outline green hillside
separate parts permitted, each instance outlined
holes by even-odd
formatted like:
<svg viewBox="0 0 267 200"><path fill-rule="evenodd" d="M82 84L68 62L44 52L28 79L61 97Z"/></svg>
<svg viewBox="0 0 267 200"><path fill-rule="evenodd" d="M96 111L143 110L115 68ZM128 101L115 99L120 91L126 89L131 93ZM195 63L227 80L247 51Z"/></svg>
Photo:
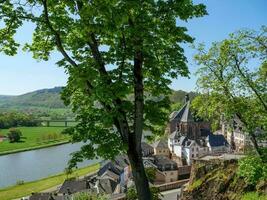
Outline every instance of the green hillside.
<svg viewBox="0 0 267 200"><path fill-rule="evenodd" d="M60 92L62 91L62 87L57 87L50 89L45 89L39 90L21 95L15 96L10 96L0 95L0 112L20 111L33 114L37 117L46 117L56 119L69 118L73 118L73 114L70 108L66 107L60 97Z"/></svg>
<svg viewBox="0 0 267 200"><path fill-rule="evenodd" d="M0 95L0 112L13 111L20 111L29 113L37 115L39 117L65 118L69 117L70 118L74 117L70 108L65 106L63 102L60 97L60 94L62 90L62 87L56 87L51 89L45 89L39 90L21 95L15 96L10 96ZM181 102L182 103L187 92L180 90L178 91L173 91L170 98L173 103ZM189 93L190 98L194 98L197 94L193 92Z"/></svg>
<svg viewBox="0 0 267 200"><path fill-rule="evenodd" d="M31 107L35 107L56 108L65 108L64 104L60 98L60 93L62 89L62 87L54 87L56 88L39 90L21 95L17 96L0 96L0 107L3 108L19 108L23 107L24 108Z"/></svg>

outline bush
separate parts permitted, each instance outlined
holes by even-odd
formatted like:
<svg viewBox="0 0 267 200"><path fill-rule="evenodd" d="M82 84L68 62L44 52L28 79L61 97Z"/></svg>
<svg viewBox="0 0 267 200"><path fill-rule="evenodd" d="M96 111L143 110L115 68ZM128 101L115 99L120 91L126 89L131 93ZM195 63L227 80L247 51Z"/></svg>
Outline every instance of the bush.
<svg viewBox="0 0 267 200"><path fill-rule="evenodd" d="M266 200L267 198L267 196L265 195L260 195L256 192L249 192L251 193L247 193L243 195L242 200Z"/></svg>
<svg viewBox="0 0 267 200"><path fill-rule="evenodd" d="M153 183L156 177L156 170L154 168L150 167L149 168L145 168L145 170L148 180L152 183Z"/></svg>
<svg viewBox="0 0 267 200"><path fill-rule="evenodd" d="M267 167L266 163L264 163L260 157L256 156L248 156L238 161L240 162L239 163L238 174L241 178L242 176L246 182L247 183L254 186L261 180L267 180Z"/></svg>
<svg viewBox="0 0 267 200"><path fill-rule="evenodd" d="M23 185L24 183L24 181L22 180L17 180L16 183L16 185Z"/></svg>
<svg viewBox="0 0 267 200"><path fill-rule="evenodd" d="M83 192L79 193L78 193L73 196L73 200L108 200L108 198L106 196L102 195L91 194Z"/></svg>
<svg viewBox="0 0 267 200"><path fill-rule="evenodd" d="M22 134L20 130L18 129L16 129L12 128L11 130L10 128L8 135L7 135L9 140L11 143L15 142L19 142L21 138Z"/></svg>
<svg viewBox="0 0 267 200"><path fill-rule="evenodd" d="M160 192L159 188L154 187L150 187L150 191L152 196L152 200L161 200L162 198L162 194ZM139 199L137 197L137 193L135 188L133 187L132 187L128 189L126 196L127 196L127 200L135 200Z"/></svg>

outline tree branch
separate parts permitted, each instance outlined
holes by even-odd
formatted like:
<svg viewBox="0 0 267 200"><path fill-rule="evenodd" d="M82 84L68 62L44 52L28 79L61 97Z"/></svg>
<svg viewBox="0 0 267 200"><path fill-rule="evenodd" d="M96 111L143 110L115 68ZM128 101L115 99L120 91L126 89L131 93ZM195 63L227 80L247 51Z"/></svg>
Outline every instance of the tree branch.
<svg viewBox="0 0 267 200"><path fill-rule="evenodd" d="M63 46L60 34L54 29L49 19L48 11L47 2L46 0L42 0L43 5L44 9L44 15L46 23L51 32L54 34L56 40L56 44L59 50L65 59L74 67L78 67L77 63L68 55Z"/></svg>
<svg viewBox="0 0 267 200"><path fill-rule="evenodd" d="M239 61L236 55L232 55L233 58L235 62L235 66L240 75L247 84L255 94L258 99L264 108L266 112L267 110L267 106L265 102L259 93L254 86L254 85L250 79L245 75L241 69L241 65L242 61L243 60Z"/></svg>

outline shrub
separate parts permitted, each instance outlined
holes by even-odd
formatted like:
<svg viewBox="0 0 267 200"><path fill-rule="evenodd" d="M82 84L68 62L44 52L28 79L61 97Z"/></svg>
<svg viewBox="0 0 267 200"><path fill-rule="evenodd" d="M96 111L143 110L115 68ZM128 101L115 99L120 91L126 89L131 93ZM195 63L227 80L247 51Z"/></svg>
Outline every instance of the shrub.
<svg viewBox="0 0 267 200"><path fill-rule="evenodd" d="M73 200L108 200L108 198L106 196L102 195L91 194L83 192L79 193L78 193L73 196Z"/></svg>
<svg viewBox="0 0 267 200"><path fill-rule="evenodd" d="M16 183L16 185L23 185L24 183L24 181L22 180L17 180Z"/></svg>
<svg viewBox="0 0 267 200"><path fill-rule="evenodd" d="M162 195L160 192L159 188L154 187L150 187L151 194L152 196L152 200L161 200L163 196ZM126 197L127 195L127 200L135 200L139 199L137 197L137 193L135 188L134 187L130 187L127 192Z"/></svg>
<svg viewBox="0 0 267 200"><path fill-rule="evenodd" d="M17 129L11 128L13 129L9 129L9 131L8 136L7 134L9 140L11 143L15 142L19 142L21 138L22 134L20 130L18 129Z"/></svg>
<svg viewBox="0 0 267 200"><path fill-rule="evenodd" d="M266 200L267 198L267 196L265 195L260 195L256 192L248 192L250 193L245 193L242 198L242 200Z"/></svg>
<svg viewBox="0 0 267 200"><path fill-rule="evenodd" d="M150 167L149 168L145 168L145 170L148 180L153 183L156 177L156 170L154 168Z"/></svg>
<svg viewBox="0 0 267 200"><path fill-rule="evenodd" d="M246 182L247 183L251 185L256 185L258 181L267 179L267 167L266 163L264 163L260 157L256 156L248 156L240 160L239 161L238 175L241 177L243 177Z"/></svg>

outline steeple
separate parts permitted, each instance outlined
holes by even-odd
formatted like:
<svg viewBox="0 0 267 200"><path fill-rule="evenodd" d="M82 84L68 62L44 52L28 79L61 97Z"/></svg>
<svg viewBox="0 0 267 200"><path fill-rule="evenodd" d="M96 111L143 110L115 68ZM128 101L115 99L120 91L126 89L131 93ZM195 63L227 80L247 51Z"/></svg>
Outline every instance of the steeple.
<svg viewBox="0 0 267 200"><path fill-rule="evenodd" d="M186 94L185 97L185 103L186 103L190 100L189 95L190 94Z"/></svg>

